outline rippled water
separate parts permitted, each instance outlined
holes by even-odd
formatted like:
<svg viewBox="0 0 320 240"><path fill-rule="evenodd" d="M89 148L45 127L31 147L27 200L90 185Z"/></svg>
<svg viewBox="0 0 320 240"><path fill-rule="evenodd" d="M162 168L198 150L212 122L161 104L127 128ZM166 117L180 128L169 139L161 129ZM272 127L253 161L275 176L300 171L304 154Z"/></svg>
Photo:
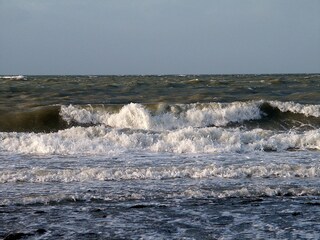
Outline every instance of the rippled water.
<svg viewBox="0 0 320 240"><path fill-rule="evenodd" d="M318 239L320 230L318 222L320 198L320 97L320 75L234 75L166 76L27 76L23 78L0 78L0 202L0 238L58 239L250 239Z"/></svg>

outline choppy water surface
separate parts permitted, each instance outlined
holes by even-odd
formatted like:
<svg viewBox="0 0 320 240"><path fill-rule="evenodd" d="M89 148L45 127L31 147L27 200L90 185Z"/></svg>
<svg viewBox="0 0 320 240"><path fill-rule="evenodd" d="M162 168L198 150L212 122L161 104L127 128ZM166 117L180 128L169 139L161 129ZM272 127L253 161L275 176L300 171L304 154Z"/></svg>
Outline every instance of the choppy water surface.
<svg viewBox="0 0 320 240"><path fill-rule="evenodd" d="M240 239L318 239L320 234L319 218L320 192L320 75L218 75L182 76L52 76L0 77L0 238L59 239Z"/></svg>

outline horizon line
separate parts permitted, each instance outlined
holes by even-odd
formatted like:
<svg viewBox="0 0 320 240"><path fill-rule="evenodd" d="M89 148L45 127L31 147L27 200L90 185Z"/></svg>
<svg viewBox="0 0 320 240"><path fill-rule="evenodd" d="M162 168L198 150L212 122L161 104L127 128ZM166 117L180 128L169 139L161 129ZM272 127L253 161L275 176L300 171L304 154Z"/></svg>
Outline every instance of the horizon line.
<svg viewBox="0 0 320 240"><path fill-rule="evenodd" d="M216 75L316 75L320 74L320 72L298 72L290 73L280 72L277 72L273 73L170 73L158 74L154 73L146 74L100 74L102 73L94 74L76 74L63 74L59 73L55 74L0 74L0 76L195 76Z"/></svg>

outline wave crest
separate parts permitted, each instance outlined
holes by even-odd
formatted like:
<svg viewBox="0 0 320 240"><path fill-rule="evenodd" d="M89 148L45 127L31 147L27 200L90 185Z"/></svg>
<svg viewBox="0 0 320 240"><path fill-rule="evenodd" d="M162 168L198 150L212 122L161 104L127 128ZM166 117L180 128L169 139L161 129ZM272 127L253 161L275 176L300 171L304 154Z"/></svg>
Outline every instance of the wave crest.
<svg viewBox="0 0 320 240"><path fill-rule="evenodd" d="M90 108L86 109L72 105L66 106L62 106L60 114L64 120L70 123L74 122L92 124L104 124L111 127L118 128L125 128L151 130L168 130L189 127L225 126L229 123L234 122L242 122L246 120L259 119L261 118L261 114L259 104L252 102L237 102L228 104L218 103L196 104L161 104L157 105L155 110L151 111L144 105L135 103L131 103L122 107L118 113L112 113L98 109Z"/></svg>
<svg viewBox="0 0 320 240"><path fill-rule="evenodd" d="M215 127L238 126L242 126L250 128L260 128L288 130L297 127L303 127L311 129L317 129L320 125L320 105L306 105L290 102L281 102L275 101L268 102L260 101L222 103L205 103L183 104L166 104L162 103L153 105L145 105L134 103L122 106L120 109L113 109L101 107L85 107L69 105L70 106L61 106L60 116L70 124L102 124L114 128L124 128L160 131L166 130L181 129L188 127L199 128L217 126Z"/></svg>

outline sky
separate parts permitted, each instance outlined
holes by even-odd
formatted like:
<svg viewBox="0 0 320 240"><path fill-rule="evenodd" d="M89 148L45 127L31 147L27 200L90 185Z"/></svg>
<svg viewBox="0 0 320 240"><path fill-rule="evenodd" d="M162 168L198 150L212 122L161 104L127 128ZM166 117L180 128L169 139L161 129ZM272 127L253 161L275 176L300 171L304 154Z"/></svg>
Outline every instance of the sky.
<svg viewBox="0 0 320 240"><path fill-rule="evenodd" d="M241 74L284 73L320 73L320 0L0 0L0 75L19 74L31 75L100 74L112 75L133 74Z"/></svg>

